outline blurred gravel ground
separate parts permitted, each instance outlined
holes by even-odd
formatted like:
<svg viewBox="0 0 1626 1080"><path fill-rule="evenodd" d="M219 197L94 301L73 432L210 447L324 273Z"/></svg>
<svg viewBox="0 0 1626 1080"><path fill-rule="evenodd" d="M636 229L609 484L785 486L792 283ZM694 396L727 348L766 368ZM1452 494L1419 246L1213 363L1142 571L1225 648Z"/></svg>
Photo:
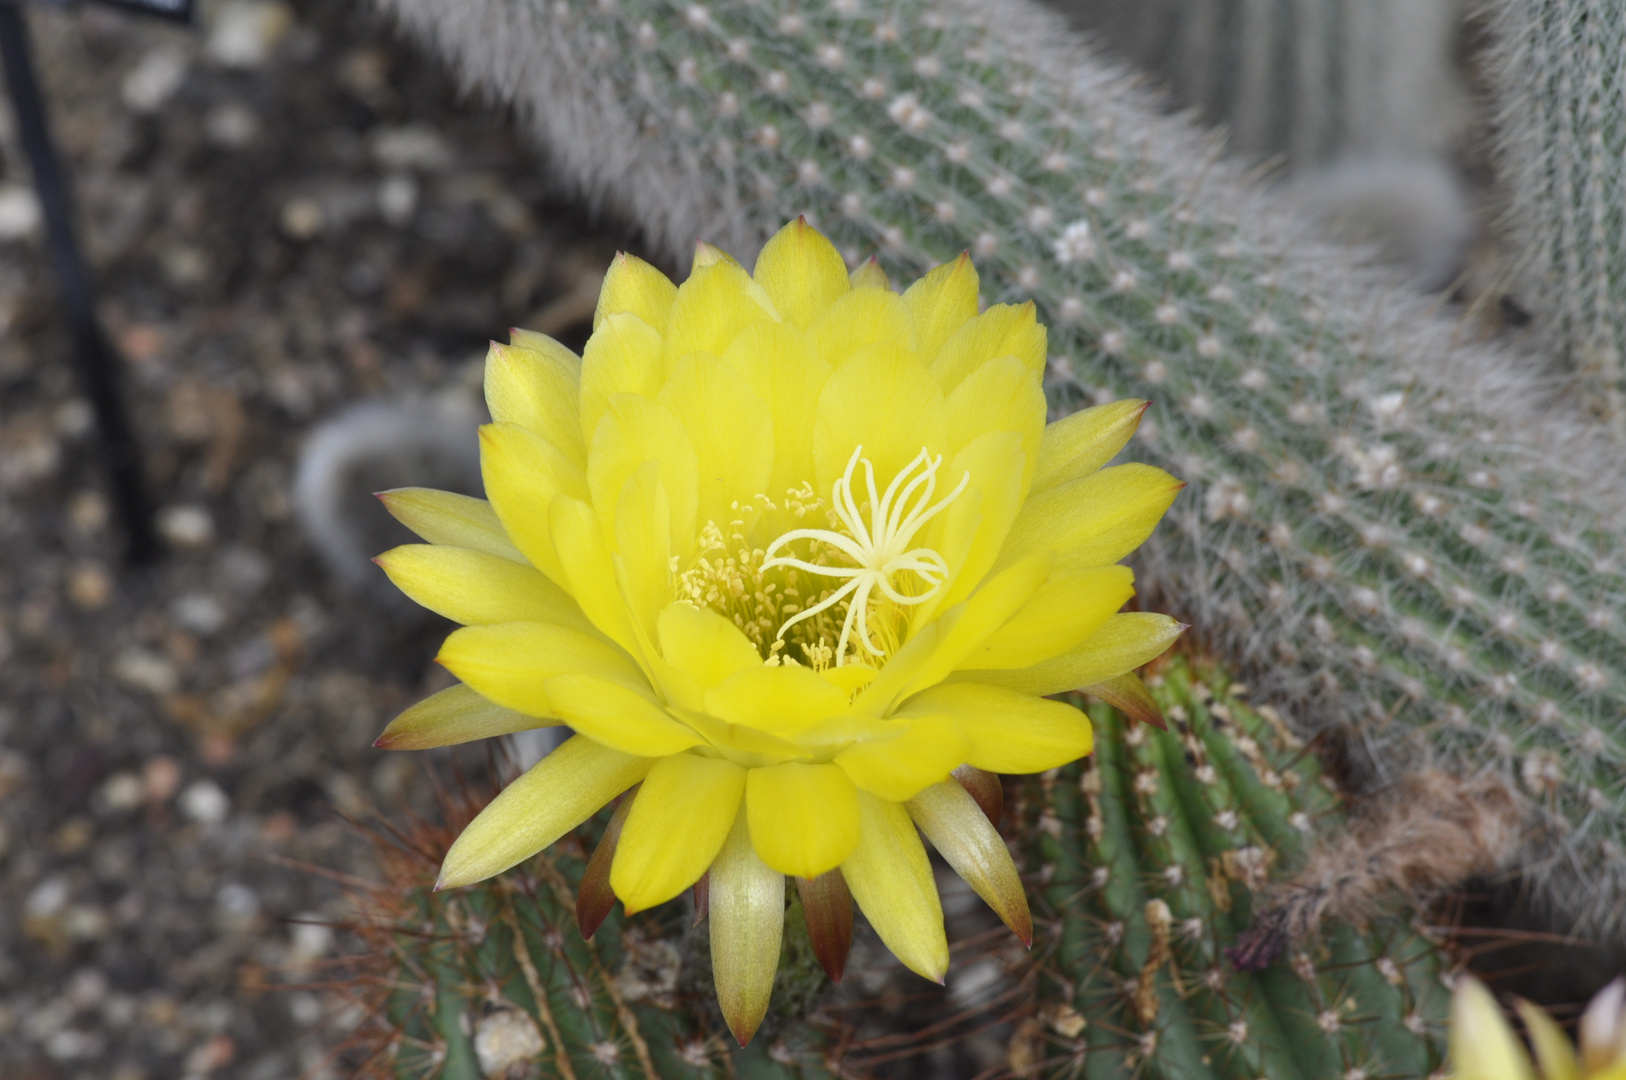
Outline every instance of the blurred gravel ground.
<svg viewBox="0 0 1626 1080"><path fill-rule="evenodd" d="M577 332L593 277L622 235L590 231L585 214L549 191L541 165L482 103L465 101L440 73L353 4L230 2L209 7L197 29L181 29L102 8L28 11L110 333L127 361L128 387L170 552L156 568L121 569L84 403L77 395L9 107L0 111L0 1075L12 1080L150 1080L212 1076L264 1080L331 1074L323 1059L355 1017L328 1008L318 993L267 989L267 982L316 979L343 939L320 924L346 917L340 886L278 858L371 876L369 847L340 816L425 802L420 760L373 751L369 743L393 712L446 680L429 661L444 628L346 594L325 575L291 515L289 485L303 436L320 419L366 397L468 384L488 338L517 323ZM484 752L469 751L460 761L479 775Z"/></svg>

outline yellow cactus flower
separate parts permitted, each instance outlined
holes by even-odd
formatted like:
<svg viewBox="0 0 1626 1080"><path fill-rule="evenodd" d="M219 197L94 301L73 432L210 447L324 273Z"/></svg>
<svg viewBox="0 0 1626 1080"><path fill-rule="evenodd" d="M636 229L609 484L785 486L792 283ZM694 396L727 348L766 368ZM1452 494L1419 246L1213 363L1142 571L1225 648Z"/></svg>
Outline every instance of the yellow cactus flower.
<svg viewBox="0 0 1626 1080"><path fill-rule="evenodd" d="M1594 997L1580 1019L1579 1055L1561 1028L1544 1011L1524 1000L1515 1005L1526 1027L1535 1057L1535 1068L1490 991L1476 979L1464 975L1453 993L1450 1033L1450 1077L1454 1080L1555 1080L1626 1080L1626 981L1617 978Z"/></svg>
<svg viewBox="0 0 1626 1080"><path fill-rule="evenodd" d="M385 505L428 543L398 547L377 560L409 597L459 623L437 658L463 682L411 708L384 731L380 746L417 749L563 723L576 734L501 792L446 853L440 886L465 885L501 872L549 845L618 796L624 796L581 884L577 917L589 935L618 897L631 913L695 889L709 913L717 996L742 1045L764 1017L778 956L787 876L796 880L819 959L838 979L850 939L854 899L885 944L914 972L941 982L949 957L938 897L920 832L1026 942L1032 925L1015 865L997 831L998 774L1044 771L1091 752L1091 724L1078 709L1045 696L1095 685L1113 701L1150 702L1132 671L1162 653L1184 628L1166 615L1119 611L1135 590L1122 559L1145 540L1183 485L1143 463L1105 467L1136 430L1145 402L1117 401L1046 425L1046 336L1030 304L979 309L978 276L965 255L897 293L873 261L852 274L826 238L798 219L767 243L752 273L705 244L681 287L641 261L621 254L608 271L584 355L524 331L490 350L484 389L494 422L481 430L486 501L419 488L385 493Z"/></svg>

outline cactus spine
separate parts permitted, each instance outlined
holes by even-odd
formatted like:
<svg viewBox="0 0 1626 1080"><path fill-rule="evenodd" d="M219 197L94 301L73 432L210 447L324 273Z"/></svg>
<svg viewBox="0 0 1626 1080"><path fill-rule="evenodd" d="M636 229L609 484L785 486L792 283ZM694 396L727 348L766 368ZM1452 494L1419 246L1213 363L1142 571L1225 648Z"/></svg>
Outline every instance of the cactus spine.
<svg viewBox="0 0 1626 1080"><path fill-rule="evenodd" d="M1488 6L1497 49L1490 67L1497 85L1500 165L1507 191L1525 298L1543 323L1549 343L1591 382L1593 405L1620 431L1626 431L1626 370L1626 223L1620 211L1626 192L1619 161L1626 152L1626 77L1618 61L1626 47L1626 18L1617 5L1599 0L1549 0L1540 4L1500 0Z"/></svg>
<svg viewBox="0 0 1626 1080"><path fill-rule="evenodd" d="M1338 797L1314 761L1269 708L1256 711L1237 698L1223 674L1177 657L1150 681L1171 730L1132 726L1110 708L1091 709L1100 733L1095 756L1043 779L1026 808L1049 911L1040 1008L1017 1047L1018 1061L1047 1062L1049 1074L1111 1076L1242 1078L1272 1077L1429 1076L1441 1067L1449 993L1441 981L1445 961L1437 947L1397 916L1374 919L1364 926L1328 925L1286 945L1288 963L1239 971L1238 936L1270 896L1265 882L1288 876L1303 863L1314 832L1334 832L1343 820Z"/></svg>
<svg viewBox="0 0 1626 1080"><path fill-rule="evenodd" d="M1552 397L1525 360L1471 341L1344 251L1315 246L1300 223L1256 196L1179 121L1161 116L1043 13L1020 0L976 5L905 0L731 0L388 0L392 11L435 43L470 80L519 105L563 172L599 199L631 213L654 245L675 254L703 235L744 254L793 214L807 213L855 260L876 252L891 269L912 274L969 247L989 301L1035 299L1051 329L1054 407L1128 395L1153 399L1138 450L1192 482L1144 554L1138 580L1162 609L1179 611L1304 732L1339 727L1380 782L1427 758L1466 774L1490 770L1524 783L1532 821L1520 863L1540 893L1591 930L1619 931L1626 908L1626 752L1618 720L1626 711L1619 532L1626 503L1612 449Z"/></svg>

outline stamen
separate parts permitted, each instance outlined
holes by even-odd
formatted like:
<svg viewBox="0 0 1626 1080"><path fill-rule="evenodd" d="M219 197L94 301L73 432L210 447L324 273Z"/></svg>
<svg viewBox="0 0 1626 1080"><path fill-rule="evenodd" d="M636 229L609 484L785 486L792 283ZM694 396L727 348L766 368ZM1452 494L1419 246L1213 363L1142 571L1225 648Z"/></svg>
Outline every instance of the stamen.
<svg viewBox="0 0 1626 1080"><path fill-rule="evenodd" d="M855 627L861 646L876 658L885 655L871 640L867 608L876 589L893 604L915 606L937 595L950 573L942 555L930 548L907 548L917 532L961 494L970 480L967 472L954 490L935 504L931 504L942 457L932 458L926 448L890 481L883 496L877 491L873 466L862 454L862 445L855 448L843 475L832 486L832 512L846 533L823 529L794 529L778 537L765 549L761 570L784 566L845 580L841 587L817 603L794 614L778 628L779 641L793 624L815 616L852 595L834 656L835 667L842 664ZM790 556L775 556L775 552L789 543L806 539L820 542L844 554L857 565L850 567L818 565ZM854 473L861 461L871 510L867 524L853 495ZM928 587L924 593L904 594L892 585L891 576L911 571Z"/></svg>

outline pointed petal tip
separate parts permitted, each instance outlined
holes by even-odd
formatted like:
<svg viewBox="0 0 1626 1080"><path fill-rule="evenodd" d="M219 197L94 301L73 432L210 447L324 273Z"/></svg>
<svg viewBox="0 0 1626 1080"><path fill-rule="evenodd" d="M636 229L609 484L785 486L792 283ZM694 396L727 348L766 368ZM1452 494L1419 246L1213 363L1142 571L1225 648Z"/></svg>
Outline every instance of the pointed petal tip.
<svg viewBox="0 0 1626 1080"><path fill-rule="evenodd" d="M389 738L385 735L380 735L372 745L374 748L386 750L392 749L394 744L394 740Z"/></svg>

